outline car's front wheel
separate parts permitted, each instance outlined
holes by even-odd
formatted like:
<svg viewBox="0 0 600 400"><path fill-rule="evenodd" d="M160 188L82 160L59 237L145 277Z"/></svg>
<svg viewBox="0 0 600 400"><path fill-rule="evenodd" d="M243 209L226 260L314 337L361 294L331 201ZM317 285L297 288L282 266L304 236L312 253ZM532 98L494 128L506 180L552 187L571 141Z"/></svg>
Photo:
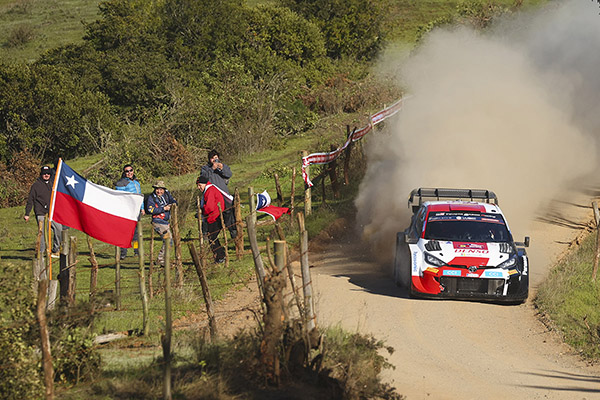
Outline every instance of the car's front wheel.
<svg viewBox="0 0 600 400"><path fill-rule="evenodd" d="M394 265L394 280L396 285L410 289L410 281L411 277L410 262L408 247L408 245L405 240L405 233L400 231L397 235Z"/></svg>

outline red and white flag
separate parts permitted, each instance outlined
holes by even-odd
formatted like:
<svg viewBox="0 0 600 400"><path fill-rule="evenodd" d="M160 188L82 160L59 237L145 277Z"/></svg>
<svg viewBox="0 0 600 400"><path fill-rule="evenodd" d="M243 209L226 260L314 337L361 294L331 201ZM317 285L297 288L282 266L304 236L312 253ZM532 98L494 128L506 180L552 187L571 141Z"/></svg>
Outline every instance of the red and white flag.
<svg viewBox="0 0 600 400"><path fill-rule="evenodd" d="M95 184L83 178L60 159L59 161L53 186L50 214L50 220L81 231L103 242L124 248L129 248L136 228L141 206L144 195L115 190Z"/></svg>
<svg viewBox="0 0 600 400"><path fill-rule="evenodd" d="M279 207L270 205L271 201L270 196L266 190L262 193L257 193L257 204L256 211L268 214L270 216L275 220L279 219L283 214L290 214L290 209L286 207Z"/></svg>

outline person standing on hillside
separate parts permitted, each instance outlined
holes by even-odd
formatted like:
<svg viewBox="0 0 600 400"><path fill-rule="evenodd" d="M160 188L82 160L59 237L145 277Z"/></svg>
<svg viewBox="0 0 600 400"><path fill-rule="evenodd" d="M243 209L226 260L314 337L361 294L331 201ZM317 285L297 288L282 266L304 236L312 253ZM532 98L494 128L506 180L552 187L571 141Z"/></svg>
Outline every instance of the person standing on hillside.
<svg viewBox="0 0 600 400"><path fill-rule="evenodd" d="M232 172L229 166L221 161L218 151L213 149L208 154L208 162L201 167L201 176L205 177L222 192L225 203L223 210L223 216L225 224L230 233L232 239L237 236L237 231L235 215L233 204L233 197L230 193L228 187L229 180L232 176Z"/></svg>
<svg viewBox="0 0 600 400"><path fill-rule="evenodd" d="M134 173L134 170L131 164L126 164L123 168L121 178L117 181L115 189L121 191L132 193L142 194L140 182L137 179ZM138 231L136 228L132 241L132 246L134 249L134 254L139 255ZM127 248L120 248L120 259L122 260L126 258L127 254ZM145 214L145 212L142 205L140 212L141 216ZM138 215L138 222L140 217Z"/></svg>
<svg viewBox="0 0 600 400"><path fill-rule="evenodd" d="M40 252L43 254L46 248L45 237L47 233L44 228L44 220L49 211L53 180L52 169L48 166L43 166L40 171L40 175L32 185L29 193L25 209L24 220L29 222L29 214L33 208L38 224L38 229L42 231L40 246ZM52 237L52 257L58 257L60 245L62 230L68 228L56 222L51 221Z"/></svg>
<svg viewBox="0 0 600 400"><path fill-rule="evenodd" d="M158 256L158 263L163 266L164 264L165 241L170 240L172 236L169 224L170 216L170 210L172 205L177 203L171 194L167 189L163 181L159 180L153 185L154 191L149 197L147 203L147 211L152 217L152 225L154 230L160 235L163 240L163 244Z"/></svg>
<svg viewBox="0 0 600 400"><path fill-rule="evenodd" d="M210 182L206 176L202 175L196 181L197 187L202 193L202 214L207 224L208 237L210 245L217 263L221 263L225 261L225 249L220 243L218 237L222 227L219 208L222 210L225 203L224 197L220 189L215 185Z"/></svg>

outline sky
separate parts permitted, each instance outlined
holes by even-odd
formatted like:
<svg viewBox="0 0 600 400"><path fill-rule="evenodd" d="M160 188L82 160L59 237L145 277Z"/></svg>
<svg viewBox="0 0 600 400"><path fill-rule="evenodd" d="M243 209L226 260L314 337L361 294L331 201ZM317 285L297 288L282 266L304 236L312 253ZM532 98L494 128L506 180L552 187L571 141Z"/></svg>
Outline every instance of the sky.
<svg viewBox="0 0 600 400"><path fill-rule="evenodd" d="M483 33L464 27L449 27L432 31L409 55L390 51L380 60L379 70L392 75L408 97L401 112L381 130L374 132L365 142L367 169L356 200L358 228L362 236L383 259L392 259L396 232L405 230L411 218L407 200L412 189L422 187L489 189L496 193L516 239L520 240L545 202L575 184L586 185L586 177L598 170L600 131L600 11L597 3L583 0L552 2L535 13L512 15Z"/></svg>

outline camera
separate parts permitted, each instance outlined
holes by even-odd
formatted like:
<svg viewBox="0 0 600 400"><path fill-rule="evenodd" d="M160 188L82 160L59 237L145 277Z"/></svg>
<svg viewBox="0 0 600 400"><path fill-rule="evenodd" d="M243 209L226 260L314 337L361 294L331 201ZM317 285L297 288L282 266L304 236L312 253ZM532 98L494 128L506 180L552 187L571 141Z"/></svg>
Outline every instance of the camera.
<svg viewBox="0 0 600 400"><path fill-rule="evenodd" d="M212 162L215 163L220 163L220 162L219 158L217 158Z"/></svg>

